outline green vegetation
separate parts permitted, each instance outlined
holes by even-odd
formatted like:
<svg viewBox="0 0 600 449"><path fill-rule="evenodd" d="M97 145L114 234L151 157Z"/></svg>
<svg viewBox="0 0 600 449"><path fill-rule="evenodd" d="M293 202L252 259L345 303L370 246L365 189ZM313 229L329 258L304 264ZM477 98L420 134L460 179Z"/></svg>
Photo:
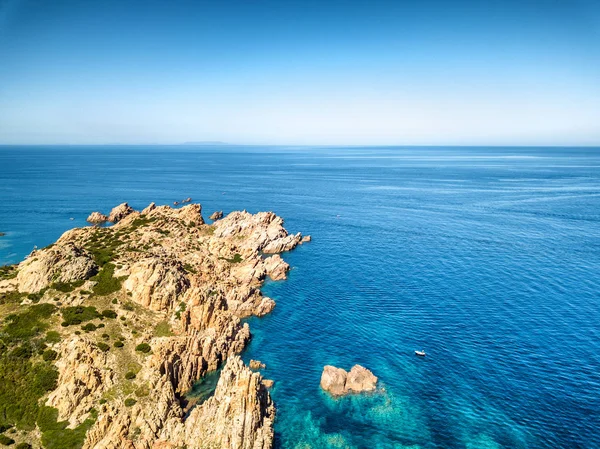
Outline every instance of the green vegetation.
<svg viewBox="0 0 600 449"><path fill-rule="evenodd" d="M53 331L48 331L46 335L45 341L50 344L57 343L61 341L61 337L59 332Z"/></svg>
<svg viewBox="0 0 600 449"><path fill-rule="evenodd" d="M115 278L114 275L115 266L111 263L106 263L103 267L98 274L91 278L92 280L98 282L94 285L93 290L94 295L105 296L118 291L121 289L122 278Z"/></svg>
<svg viewBox="0 0 600 449"><path fill-rule="evenodd" d="M32 446L30 444L23 442L21 442L15 446L15 449L32 449Z"/></svg>
<svg viewBox="0 0 600 449"><path fill-rule="evenodd" d="M99 228L87 242L85 247L92 255L96 263L101 267L103 267L115 258L117 248L123 243L119 240L119 236L110 229L101 229Z"/></svg>
<svg viewBox="0 0 600 449"><path fill-rule="evenodd" d="M4 266L0 266L0 280L12 279L16 277L17 275L17 265L2 265Z"/></svg>
<svg viewBox="0 0 600 449"><path fill-rule="evenodd" d="M103 333L102 336L103 339L108 340L110 338L109 334L105 333Z"/></svg>
<svg viewBox="0 0 600 449"><path fill-rule="evenodd" d="M219 257L220 260L225 260L233 264L242 262L243 260L240 254L236 253L233 258L230 259L222 257Z"/></svg>
<svg viewBox="0 0 600 449"><path fill-rule="evenodd" d="M39 336L48 326L47 320L56 310L55 306L48 304L37 304L28 307L25 311L18 314L12 314L7 317L0 333L0 427L5 428L14 425L23 430L34 430L39 408L38 402L40 398L55 388L58 375L56 368L47 361L43 361L34 356L40 352L44 354L45 342Z"/></svg>
<svg viewBox="0 0 600 449"><path fill-rule="evenodd" d="M117 314L115 311L108 309L107 310L103 310L101 314L105 317L108 318L113 319L117 318Z"/></svg>
<svg viewBox="0 0 600 449"><path fill-rule="evenodd" d="M106 352L110 350L110 346L107 344L103 342L97 342L96 345L101 351Z"/></svg>
<svg viewBox="0 0 600 449"><path fill-rule="evenodd" d="M123 304L123 308L128 311L133 311L135 310L134 306L131 302L127 302ZM128 294L130 293L129 291Z"/></svg>
<svg viewBox="0 0 600 449"><path fill-rule="evenodd" d="M65 293L69 293L71 292L76 288L80 287L84 284L85 280L79 280L70 283L54 282L51 286L52 289Z"/></svg>
<svg viewBox="0 0 600 449"><path fill-rule="evenodd" d="M97 326L92 323L88 323L80 328L85 332L89 332L94 331L97 329Z"/></svg>
<svg viewBox="0 0 600 449"><path fill-rule="evenodd" d="M151 348L149 344L145 343L141 343L136 346L135 350L144 353L149 353L151 350Z"/></svg>
<svg viewBox="0 0 600 449"><path fill-rule="evenodd" d="M167 321L163 321L159 323L155 327L154 331L154 335L157 337L165 337L172 336L173 334L171 330L171 328L168 322Z"/></svg>
<svg viewBox="0 0 600 449"><path fill-rule="evenodd" d="M48 349L43 352L42 357L44 361L53 361L58 357L58 353L55 351L51 349Z"/></svg>
<svg viewBox="0 0 600 449"><path fill-rule="evenodd" d="M136 404L138 402L135 399L131 398L127 398L124 402L125 406L130 407Z"/></svg>
<svg viewBox="0 0 600 449"><path fill-rule="evenodd" d="M83 322L89 321L100 317L101 316L98 312L95 307L91 306L86 307L84 306L75 306L71 307L66 307L61 310L64 322L61 325L64 327L81 324Z"/></svg>
<svg viewBox="0 0 600 449"><path fill-rule="evenodd" d="M175 314L175 315L178 320L181 318L181 314L185 311L187 307L185 303L180 301L178 309Z"/></svg>
<svg viewBox="0 0 600 449"><path fill-rule="evenodd" d="M37 423L42 433L42 444L45 449L79 449L83 444L86 433L96 420L92 419L88 419L74 429L67 429L68 421L58 422L58 410L52 407L41 406L38 415Z"/></svg>
<svg viewBox="0 0 600 449"><path fill-rule="evenodd" d="M130 231L134 231L141 227L145 226L151 223L156 221L156 218L155 218L140 217L135 219L129 227Z"/></svg>
<svg viewBox="0 0 600 449"><path fill-rule="evenodd" d="M2 434L0 434L0 444L3 445L8 446L14 444L15 442L14 440Z"/></svg>
<svg viewBox="0 0 600 449"><path fill-rule="evenodd" d="M125 374L125 378L128 380L131 380L135 378L136 378L136 374L134 372L130 371L129 371Z"/></svg>
<svg viewBox="0 0 600 449"><path fill-rule="evenodd" d="M117 342L114 342L113 346L117 348L122 348L124 345L124 343L120 341L115 341Z"/></svg>
<svg viewBox="0 0 600 449"><path fill-rule="evenodd" d="M21 293L15 290L10 292L2 293L0 295L0 304L12 304L19 303L25 298L26 294L27 293Z"/></svg>
<svg viewBox="0 0 600 449"><path fill-rule="evenodd" d="M47 326L43 321L51 316L56 311L56 306L49 304L38 304L30 306L25 312L19 314L11 314L6 317L6 324L3 331L6 335L2 338L7 343L30 338L45 330Z"/></svg>

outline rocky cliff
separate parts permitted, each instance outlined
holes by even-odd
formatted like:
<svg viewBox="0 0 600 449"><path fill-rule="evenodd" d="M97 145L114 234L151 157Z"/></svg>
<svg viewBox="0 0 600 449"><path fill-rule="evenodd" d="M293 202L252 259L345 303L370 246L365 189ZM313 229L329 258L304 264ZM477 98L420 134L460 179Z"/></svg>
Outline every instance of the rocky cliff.
<svg viewBox="0 0 600 449"><path fill-rule="evenodd" d="M9 315L0 334L6 358L24 346L41 348L27 353L27 363L47 369L53 379L29 406L35 409L24 426L5 412L5 425L16 425L18 441L52 448L73 447L72 441L62 446L56 442L62 438L76 438L85 449L132 448L212 448L267 449L272 446L275 409L261 374L248 369L238 356L250 339L250 328L240 320L251 315L261 316L273 310L274 301L262 295L260 288L267 275L276 280L285 279L289 266L277 253L291 250L303 242L303 236L286 232L281 218L272 213L234 212L205 225L198 203L177 209L152 204L139 213L125 203L112 210L108 218L114 226L77 228L64 233L54 245L34 252L24 262L1 273L8 273L0 280L0 314ZM205 374L222 369L214 394L202 403L188 404L186 394ZM43 309L45 314L30 332L11 337L12 320L24 324L24 318ZM0 417L2 413L2 390L0 386Z"/></svg>

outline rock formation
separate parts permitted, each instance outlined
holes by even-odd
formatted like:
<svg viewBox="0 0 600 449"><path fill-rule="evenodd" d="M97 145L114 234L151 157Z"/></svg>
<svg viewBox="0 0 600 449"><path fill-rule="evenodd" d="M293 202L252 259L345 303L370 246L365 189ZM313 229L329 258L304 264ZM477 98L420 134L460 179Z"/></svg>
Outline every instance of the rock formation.
<svg viewBox="0 0 600 449"><path fill-rule="evenodd" d="M108 217L105 215L99 212L92 212L88 217L86 221L93 224L99 224L104 223L108 221Z"/></svg>
<svg viewBox="0 0 600 449"><path fill-rule="evenodd" d="M33 297L36 301L52 304L56 309L55 316L43 324L43 330L57 333L61 337L49 346L51 362L57 371L57 387L42 399L44 404L57 410L59 420L67 421L72 428L93 422L85 435L84 449L140 449L177 448L268 449L272 447L275 410L267 388L274 384L245 366L238 356L250 339L250 327L241 320L249 316L261 316L273 310L275 302L261 293L260 287L267 276L277 280L285 278L289 265L276 253L291 250L303 240L300 234L288 235L281 218L270 212L257 213L234 212L210 225L204 223L200 204L187 204L179 209L151 204L139 213L124 203L112 209L108 218L115 226L78 228L65 232L54 245L36 251L22 263L5 271L11 275L0 282L0 294L22 299L25 293L45 293ZM197 381L209 372L222 368L214 395L200 404L186 404L185 395ZM41 446L39 430L27 433L27 441ZM251 368L264 369L262 362L252 361ZM29 307L33 299L25 298L19 307ZM345 384L359 385L359 379ZM265 258L261 253L273 253Z"/></svg>
<svg viewBox="0 0 600 449"><path fill-rule="evenodd" d="M349 373L342 369L330 365L326 365L323 370L320 383L321 388L335 396L345 395L352 392L357 393L375 391L378 379L371 371L359 365L354 365Z"/></svg>
<svg viewBox="0 0 600 449"><path fill-rule="evenodd" d="M114 223L118 222L135 211L126 203L122 203L111 210L111 211L108 217L108 221Z"/></svg>
<svg viewBox="0 0 600 449"><path fill-rule="evenodd" d="M221 219L223 216L223 212L221 211L216 211L212 214L209 216L210 220L215 221Z"/></svg>

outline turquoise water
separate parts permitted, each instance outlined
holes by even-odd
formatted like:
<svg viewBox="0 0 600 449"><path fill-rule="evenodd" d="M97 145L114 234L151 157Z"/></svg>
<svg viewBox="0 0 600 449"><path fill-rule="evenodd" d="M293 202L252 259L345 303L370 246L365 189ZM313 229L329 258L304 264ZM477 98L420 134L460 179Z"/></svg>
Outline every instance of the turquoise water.
<svg viewBox="0 0 600 449"><path fill-rule="evenodd" d="M88 147L0 148L0 232L0 263L18 262L35 246L48 245L69 227L83 225L90 210L107 210L123 200L140 209L152 201L168 203L190 196L203 204L205 216L216 210L273 210L285 218L289 231L311 234L314 240L284 257L294 267L287 281L269 283L263 290L278 302L270 316L250 320L254 338L244 358L258 358L267 364L264 376L276 380L272 393L278 407L277 448L600 448L600 150L559 148L300 148ZM349 369L356 362L368 367L380 378L384 393L333 400L319 390L320 371L326 363ZM424 348L429 354L425 359L415 357L412 350Z"/></svg>

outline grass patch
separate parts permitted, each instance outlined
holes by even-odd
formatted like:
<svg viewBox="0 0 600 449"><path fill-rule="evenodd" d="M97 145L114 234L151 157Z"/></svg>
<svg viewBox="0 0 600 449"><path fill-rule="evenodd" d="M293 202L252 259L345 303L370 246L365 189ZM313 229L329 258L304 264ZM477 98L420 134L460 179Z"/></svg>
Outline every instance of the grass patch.
<svg viewBox="0 0 600 449"><path fill-rule="evenodd" d="M55 351L51 349L48 349L43 352L42 357L44 361L53 361L58 357L58 353Z"/></svg>
<svg viewBox="0 0 600 449"><path fill-rule="evenodd" d="M131 398L127 398L124 402L125 406L130 407L136 404L138 402L135 399Z"/></svg>
<svg viewBox="0 0 600 449"><path fill-rule="evenodd" d="M155 327L154 331L154 335L157 337L168 337L173 335L170 325L167 321L163 321L159 323Z"/></svg>
<svg viewBox="0 0 600 449"><path fill-rule="evenodd" d="M97 282L94 286L92 290L95 295L104 296L117 292L121 289L121 285L122 279L114 277L114 273L115 267L112 263L106 263L103 267L98 274L90 279Z"/></svg>

